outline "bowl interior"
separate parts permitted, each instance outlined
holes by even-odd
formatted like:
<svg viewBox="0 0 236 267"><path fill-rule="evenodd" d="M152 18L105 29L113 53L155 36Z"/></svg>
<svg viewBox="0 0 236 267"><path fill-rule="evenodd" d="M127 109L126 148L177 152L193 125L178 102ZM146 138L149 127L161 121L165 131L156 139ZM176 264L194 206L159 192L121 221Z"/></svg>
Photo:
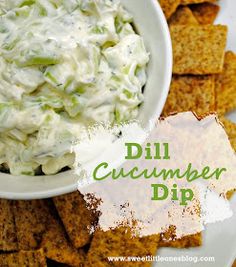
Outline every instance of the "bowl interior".
<svg viewBox="0 0 236 267"><path fill-rule="evenodd" d="M154 119L159 117L161 113L167 97L171 78L172 68L172 55L171 42L168 27L165 18L159 5L156 0L147 0L143 1L131 0L121 0L124 6L133 14L135 26L140 35L144 38L145 44L147 49L151 55L151 59L148 68L148 80L144 91L145 100L140 109L139 119L144 127L148 125L149 120ZM17 177L12 175L0 173L0 198L17 199L30 199L45 198L67 193L74 191L77 187L77 177L73 174L72 170L52 176L39 176L33 177L21 176Z"/></svg>

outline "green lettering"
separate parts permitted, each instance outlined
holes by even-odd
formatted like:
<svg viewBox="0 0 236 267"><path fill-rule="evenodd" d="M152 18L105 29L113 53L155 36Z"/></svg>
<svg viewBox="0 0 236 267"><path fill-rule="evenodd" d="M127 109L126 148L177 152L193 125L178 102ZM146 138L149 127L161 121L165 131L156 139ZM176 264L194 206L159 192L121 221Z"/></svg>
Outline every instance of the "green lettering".
<svg viewBox="0 0 236 267"><path fill-rule="evenodd" d="M100 181L105 179L109 177L111 174L111 172L110 172L104 176L99 178L97 177L97 173L99 170L99 169L103 167L104 169L108 168L108 163L104 162L100 164L94 169L93 174L94 181L95 180Z"/></svg>
<svg viewBox="0 0 236 267"><path fill-rule="evenodd" d="M139 159L142 155L142 148L140 144L134 143L125 143L125 145L127 148L127 157L126 155L125 159L130 160ZM135 155L134 154L133 148L137 149L137 151Z"/></svg>
<svg viewBox="0 0 236 267"><path fill-rule="evenodd" d="M153 189L153 195L152 200L163 200L167 199L168 195L168 187L162 184L151 184L151 186ZM159 192L160 190L158 189L162 189L162 196L160 196Z"/></svg>
<svg viewBox="0 0 236 267"><path fill-rule="evenodd" d="M180 205L184 205L185 206L187 205L187 201L191 201L192 200L194 195L192 190L190 189L180 189L181 195L181 200Z"/></svg>

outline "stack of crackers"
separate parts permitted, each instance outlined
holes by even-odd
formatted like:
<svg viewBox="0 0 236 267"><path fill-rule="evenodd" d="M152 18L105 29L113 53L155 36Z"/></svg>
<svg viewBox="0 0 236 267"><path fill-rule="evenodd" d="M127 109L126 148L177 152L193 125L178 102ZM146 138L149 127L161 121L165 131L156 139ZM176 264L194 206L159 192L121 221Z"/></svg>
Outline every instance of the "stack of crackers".
<svg viewBox="0 0 236 267"><path fill-rule="evenodd" d="M87 249L86 245L90 243L91 236L90 231L95 219L95 214L87 208L83 197L78 191L68 195L45 200L18 201L0 200L0 206L1 210L0 215L0 249L2 252L0 255L0 266L13 267L41 267L50 266L47 260L51 260L51 266L60 266L59 263L69 266L73 266L80 267L84 266Z"/></svg>
<svg viewBox="0 0 236 267"><path fill-rule="evenodd" d="M23 201L0 200L0 267L29 267L62 266L89 267L124 266L123 262L109 262L107 257L116 256L134 256L138 257L151 256L155 256L158 247L167 246L182 248L201 245L201 239L199 234L185 237L181 239L176 239L174 227L169 229L166 233L154 235L146 237L133 237L129 228L121 227L111 231L103 232L95 227L98 220L98 214L87 207L83 196L78 192L56 197L52 199ZM125 266L140 266L140 267L151 266L151 262L144 262L126 262ZM94 233L91 229L95 229Z"/></svg>
<svg viewBox="0 0 236 267"><path fill-rule="evenodd" d="M229 137L232 146L236 151L236 124L228 119L226 115L236 109L236 72L236 54L230 51L225 51L227 39L227 26L223 25L213 25L216 18L221 8L217 4L217 0L159 0L161 6L166 17L170 30L172 40L173 54L173 75L168 98L162 114L163 117L180 112L193 111L199 119L211 113L217 113L219 120L224 127ZM229 199L232 195L233 191L228 193Z"/></svg>
<svg viewBox="0 0 236 267"><path fill-rule="evenodd" d="M159 0L165 14L170 30L172 40L173 52L173 75L169 95L162 115L165 116L179 112L190 111L194 112L198 117L202 117L210 113L217 113L227 132L233 148L236 149L236 125L226 118L226 114L236 109L236 98L234 98L236 91L236 56L233 52L225 51L227 36L227 26L221 25L213 25L215 19L220 9L216 0Z"/></svg>
<svg viewBox="0 0 236 267"><path fill-rule="evenodd" d="M45 200L17 201L0 200L0 266L13 267L73 266L78 267L138 266L142 267L151 266L152 262L109 262L107 256L146 256L155 255L158 248L164 246L182 248L200 246L202 242L201 233L185 237L181 239L176 239L174 226L164 233L142 238L132 238L129 230L123 227L106 232L97 229L93 234L89 231L95 226L98 219L98 213L88 209L83 197L79 192ZM236 148L236 125L227 119L225 115L236 108L236 100L234 96L236 92L236 55L231 52L225 52L227 33L227 27L222 25L212 25L219 11L219 7L215 0L206 1L202 0L159 0L169 24L172 39L174 60L173 75L171 86L167 102L163 112L163 116L185 111L194 111L197 116L201 117L213 112L217 112L229 135L230 140L234 148Z"/></svg>

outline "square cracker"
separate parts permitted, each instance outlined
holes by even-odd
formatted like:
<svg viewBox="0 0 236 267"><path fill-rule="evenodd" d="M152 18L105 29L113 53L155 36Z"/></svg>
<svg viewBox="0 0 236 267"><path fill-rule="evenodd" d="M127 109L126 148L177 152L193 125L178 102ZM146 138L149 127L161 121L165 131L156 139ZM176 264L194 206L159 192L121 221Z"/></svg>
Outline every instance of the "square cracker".
<svg viewBox="0 0 236 267"><path fill-rule="evenodd" d="M108 257L121 256L132 256L139 257L152 256L156 255L157 248L160 237L160 235L154 235L146 237L141 238L132 236L130 229L122 227L112 230L104 232L100 230L97 230L94 235L88 254L88 255L85 267L94 267L92 266L101 267L108 267L112 264L108 261ZM152 262L126 262L125 266L130 267L130 266L141 267L148 267L152 265ZM124 262L113 262L112 266L116 266L121 267L125 265Z"/></svg>
<svg viewBox="0 0 236 267"><path fill-rule="evenodd" d="M205 2L214 3L217 1L215 0L181 0L181 4L183 5L196 4Z"/></svg>
<svg viewBox="0 0 236 267"><path fill-rule="evenodd" d="M43 235L42 242L40 246L42 249L43 247L46 257L57 262L77 267L83 266L84 261L85 257L85 254L83 250L76 250L67 239L65 230L63 226L57 218L51 212L47 217L48 226L47 230Z"/></svg>
<svg viewBox="0 0 236 267"><path fill-rule="evenodd" d="M224 50L226 45L227 33L227 27L222 25L190 25L186 26L180 25L175 25L170 27L170 29L172 40L174 62L173 71L174 74L192 74L196 75L211 74L220 73L223 68L224 54Z"/></svg>
<svg viewBox="0 0 236 267"><path fill-rule="evenodd" d="M181 238L177 239L175 233L175 228L172 226L170 226L168 230L164 233L163 232L160 236L159 246L162 247L184 248L185 248L202 246L202 234L201 232L194 234L188 235Z"/></svg>
<svg viewBox="0 0 236 267"><path fill-rule="evenodd" d="M159 246L162 247L182 248L186 248L197 247L202 245L202 232L191 235L185 236L179 239L175 239L170 241L162 240L160 241Z"/></svg>
<svg viewBox="0 0 236 267"><path fill-rule="evenodd" d="M227 195L227 199L230 200L235 193L236 191L236 189L233 190L229 191L228 190L226 197Z"/></svg>
<svg viewBox="0 0 236 267"><path fill-rule="evenodd" d="M197 76L179 76L173 75L169 93L163 112L163 116L168 116L168 115L180 112L189 111L195 112L197 115L202 116L214 111L215 111L215 106L214 77L213 75Z"/></svg>
<svg viewBox="0 0 236 267"><path fill-rule="evenodd" d="M221 115L223 115L228 112L233 111L236 107L236 54L230 51L229 51L225 53L225 58L223 72L220 74L216 76L216 102L217 112Z"/></svg>
<svg viewBox="0 0 236 267"><path fill-rule="evenodd" d="M200 24L213 24L216 17L220 9L220 8L218 5L210 3L201 3L203 4L191 5L191 7L190 7L193 13L193 14L199 23Z"/></svg>
<svg viewBox="0 0 236 267"><path fill-rule="evenodd" d="M27 267L45 267L47 266L46 261L46 259L44 255L43 250L36 250L34 251L21 251L17 253L5 254L1 254L0 257L0 266L5 267L18 267L22 266Z"/></svg>
<svg viewBox="0 0 236 267"><path fill-rule="evenodd" d="M222 116L219 118L224 127L227 134L228 134L229 140L234 150L236 151L236 124L233 122L227 119L226 117Z"/></svg>
<svg viewBox="0 0 236 267"><path fill-rule="evenodd" d="M180 3L181 0L159 0L159 2L166 17L166 19L169 19L171 15L175 12Z"/></svg>
<svg viewBox="0 0 236 267"><path fill-rule="evenodd" d="M236 54L230 51L225 53L225 57L224 68L222 73L216 76L216 83L215 87L216 95L216 105L217 111L220 117L219 118L223 125L228 135L230 143L236 152L236 124L225 117L225 114L232 111L236 109ZM227 198L233 195L233 191L228 193Z"/></svg>
<svg viewBox="0 0 236 267"><path fill-rule="evenodd" d="M46 214L47 214L46 206L47 200L31 200L29 201L13 201L13 209L15 220L17 235L18 242L18 246L20 250L28 250L37 249L39 246L41 241L42 235L46 230L47 220Z"/></svg>
<svg viewBox="0 0 236 267"><path fill-rule="evenodd" d="M81 194L78 191L73 193L56 197L53 200L59 215L65 227L67 233L74 247L78 248L82 247L90 242L91 237L90 232L95 217L92 211L87 208L86 202Z"/></svg>
<svg viewBox="0 0 236 267"><path fill-rule="evenodd" d="M12 202L8 200L0 199L0 250L7 251L14 251L18 249L18 245L17 240L16 231L13 213L12 212L12 205L11 207Z"/></svg>
<svg viewBox="0 0 236 267"><path fill-rule="evenodd" d="M233 122L229 120L225 117L224 116L220 116L219 119L220 121L223 125L227 134L232 147L235 151L236 153L236 124ZM230 199L234 194L236 190L236 188L228 192L227 193L227 199Z"/></svg>
<svg viewBox="0 0 236 267"><path fill-rule="evenodd" d="M199 24L197 20L194 16L191 10L186 6L180 6L176 11L170 18L168 21L168 24L171 25L188 25L195 24L195 25Z"/></svg>

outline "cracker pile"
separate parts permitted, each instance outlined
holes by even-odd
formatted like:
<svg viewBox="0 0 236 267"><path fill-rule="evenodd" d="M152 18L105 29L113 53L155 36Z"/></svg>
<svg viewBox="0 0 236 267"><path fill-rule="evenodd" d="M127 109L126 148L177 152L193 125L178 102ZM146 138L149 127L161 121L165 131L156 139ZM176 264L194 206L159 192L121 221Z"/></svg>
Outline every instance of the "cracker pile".
<svg viewBox="0 0 236 267"><path fill-rule="evenodd" d="M159 0L160 4L164 7L165 15L170 28L173 50L173 75L168 98L162 114L163 117L180 112L191 111L195 113L198 117L202 117L208 114L217 112L220 120L227 132L233 148L236 150L236 124L226 118L226 114L236 109L236 55L232 52L225 50L227 38L227 27L224 25L213 25L214 22L220 9L216 0L176 0L174 5L171 0Z"/></svg>
<svg viewBox="0 0 236 267"><path fill-rule="evenodd" d="M35 267L58 266L59 263L65 266L84 267L88 248L87 247L90 242L91 236L89 229L96 220L96 214L92 211L87 209L83 196L78 192L57 198L44 200L18 201L0 200L0 225L1 229L0 236L0 244L1 248L0 259L0 266L8 267ZM69 212L65 217L65 209ZM63 205L59 202L63 200ZM57 207L53 204L57 202ZM73 228L73 234L70 233ZM66 222L63 224L63 219Z"/></svg>
<svg viewBox="0 0 236 267"><path fill-rule="evenodd" d="M132 236L129 228L121 227L110 231L104 232L96 228L98 217L98 213L88 208L82 195L78 191L73 193L45 200L18 201L0 200L1 208L0 225L1 229L0 242L1 247L0 258L0 266L9 267L37 267L56 266L89 267L124 266L121 262L112 263L107 261L109 256L134 256L138 257L151 256L155 256L157 251L158 247L171 247L182 248L198 246L201 244L201 234L187 236L181 239L176 239L174 229L164 233L141 238ZM147 267L151 266L151 262L127 262L125 266ZM95 229L94 233L90 232L90 228Z"/></svg>
<svg viewBox="0 0 236 267"><path fill-rule="evenodd" d="M169 94L162 115L164 117L180 112L191 111L195 113L197 117L201 118L208 114L217 112L220 121L228 134L232 146L236 151L236 124L226 118L226 114L236 109L236 55L229 51L225 52L225 48L227 39L227 27L223 25L213 25L214 22L220 9L216 0L187 0L175 1L175 9L167 8L168 4L174 7L169 0L158 2L165 7L164 11L169 10L165 14L170 30L172 40L173 52L173 74ZM161 241L158 246L172 246L180 248L201 245L202 241L201 233L175 240L173 231L169 230L161 235ZM228 199L233 195L233 191L227 193Z"/></svg>
<svg viewBox="0 0 236 267"><path fill-rule="evenodd" d="M87 208L85 200L78 191L73 193L45 200L18 201L0 200L1 208L0 225L1 229L0 242L1 247L0 260L0 266L9 267L37 267L56 266L89 267L124 266L122 262L109 263L107 258L111 256L134 256L138 257L149 256L155 256L157 251L158 247L171 247L182 248L198 246L201 244L201 234L187 236L181 239L176 239L173 228L166 233L140 238L136 237L132 237L130 229L125 227L121 227L110 231L104 232L95 227L98 220L98 214L94 211ZM127 262L125 266L146 267L151 266L151 262ZM92 227L96 229L94 233L89 232Z"/></svg>
<svg viewBox="0 0 236 267"><path fill-rule="evenodd" d="M151 266L151 262L123 262L108 262L107 256L145 256L156 255L157 248L164 247L187 248L202 245L202 239L201 232L181 239L176 239L174 228L170 227L167 232L157 235L141 238L132 238L129 229L121 228L105 232L96 229L93 235L88 229L95 227L99 214L88 209L82 195L78 192L46 200L16 201L0 200L0 266L19 267L71 266L78 267L141 266ZM220 119L228 133L232 145L236 150L236 125L226 118L225 114L236 108L236 55L231 52L225 52L225 48L227 36L227 27L222 25L212 25L219 11L219 7L215 0L159 0L169 24L173 45L174 61L173 76L168 99L163 112L164 117L178 112L191 111L200 117L217 111Z"/></svg>

